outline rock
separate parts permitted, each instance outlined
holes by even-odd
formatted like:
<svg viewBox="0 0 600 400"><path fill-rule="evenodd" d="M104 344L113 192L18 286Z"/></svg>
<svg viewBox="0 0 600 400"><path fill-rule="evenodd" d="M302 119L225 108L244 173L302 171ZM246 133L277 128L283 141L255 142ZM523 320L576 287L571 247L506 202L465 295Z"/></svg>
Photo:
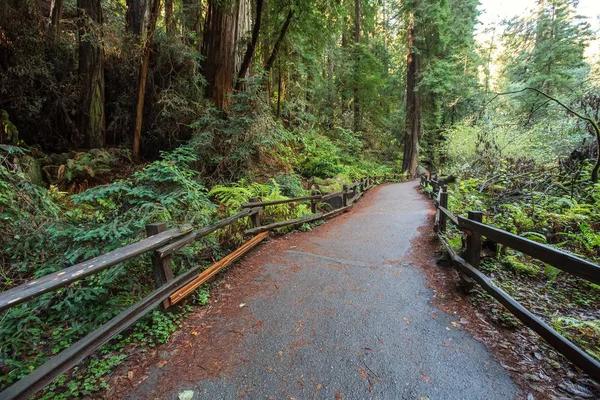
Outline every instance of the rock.
<svg viewBox="0 0 600 400"><path fill-rule="evenodd" d="M419 165L416 170L416 176L426 175L428 174L428 170L422 166L420 165Z"/></svg>
<svg viewBox="0 0 600 400"><path fill-rule="evenodd" d="M24 173L30 178L31 182L37 185L43 185L43 178L41 165L40 161L28 155L20 157L20 163Z"/></svg>
<svg viewBox="0 0 600 400"><path fill-rule="evenodd" d="M181 400L192 400L194 396L194 391L192 390L186 390L184 391L179 393L178 395L178 399Z"/></svg>

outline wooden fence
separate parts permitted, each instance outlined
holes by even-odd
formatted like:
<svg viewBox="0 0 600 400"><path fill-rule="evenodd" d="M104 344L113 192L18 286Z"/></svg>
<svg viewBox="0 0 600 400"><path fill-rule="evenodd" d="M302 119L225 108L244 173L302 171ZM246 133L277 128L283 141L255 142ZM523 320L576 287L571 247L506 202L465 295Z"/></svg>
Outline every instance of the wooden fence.
<svg viewBox="0 0 600 400"><path fill-rule="evenodd" d="M399 175L366 177L336 193L320 194L283 200L265 202L255 199L244 205L239 212L212 225L194 231L190 225L166 230L166 223L157 223L146 226L147 238L97 257L0 293L0 311L6 310L40 295L53 291L89 276L146 253L152 252L152 272L156 288L152 293L78 341L0 393L0 398L4 400L29 398L64 373L97 350L102 345L137 321L158 305L167 308L179 302L201 285L266 238L271 230L287 226L295 225L335 216L349 209L372 186L399 179ZM246 230L245 235L258 234L239 248L210 267L202 271L201 264L174 278L171 266L171 255L191 242L229 225L242 218L250 218L253 228ZM260 216L265 207L310 200L312 214L301 218L278 222L262 226Z"/></svg>
<svg viewBox="0 0 600 400"><path fill-rule="evenodd" d="M592 378L600 383L600 363L557 332L538 317L534 315L492 282L489 278L479 271L482 237L486 237L492 241L514 249L529 256L596 284L600 284L600 266L575 256L559 250L510 233L482 223L482 213L478 211L469 211L467 218L456 216L447 209L449 194L445 185L441 181L425 176L421 176L421 188L431 187L432 198L436 199L435 205L437 209L434 228L451 261L458 269L463 283L467 289L471 289L475 280L483 289L497 300L525 325L533 330L575 365L580 368ZM447 242L444 235L449 221L466 234L466 243L463 254L459 255Z"/></svg>

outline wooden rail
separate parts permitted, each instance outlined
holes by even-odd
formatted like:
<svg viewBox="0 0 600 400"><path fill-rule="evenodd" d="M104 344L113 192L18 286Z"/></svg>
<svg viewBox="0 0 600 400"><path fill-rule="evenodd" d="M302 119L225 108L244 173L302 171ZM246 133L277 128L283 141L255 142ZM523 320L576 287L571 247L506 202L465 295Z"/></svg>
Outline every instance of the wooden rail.
<svg viewBox="0 0 600 400"><path fill-rule="evenodd" d="M158 234L148 238L86 261L34 280L27 283L0 293L0 311L12 307L48 292L53 291L125 261L160 247L172 240L185 234L191 230L190 226L172 229Z"/></svg>
<svg viewBox="0 0 600 400"><path fill-rule="evenodd" d="M0 293L0 311L8 309L38 296L55 290L128 260L149 252L152 252L152 268L156 289L149 295L55 356L29 374L0 393L0 399L6 400L30 398L56 378L96 351L102 345L121 332L129 327L153 309L161 305L166 308L180 301L209 279L267 237L270 231L278 228L335 216L350 209L353 202L359 199L364 192L376 184L388 181L387 177L364 177L350 186L354 189L330 194L319 194L289 199L263 202L256 198L242 206L239 212L212 225L194 231L190 225L166 230L166 223L151 224L147 228L148 237L137 242ZM173 277L170 256L190 243L230 224L242 218L250 218L253 228L246 231L246 235L260 233L241 247L200 273L202 265L195 266L177 277ZM268 206L291 203L310 200L312 214L305 217L260 226L260 213ZM319 204L337 197L343 198L339 206L328 212L318 212ZM349 193L354 193L353 199L348 198Z"/></svg>
<svg viewBox="0 0 600 400"><path fill-rule="evenodd" d="M243 208L262 207L290 203L308 200L314 200L321 199L322 195L311 195L313 196L308 196L288 199L271 201L265 202L254 202L246 203L241 206Z"/></svg>
<svg viewBox="0 0 600 400"><path fill-rule="evenodd" d="M573 274L596 284L600 283L600 266L562 251L530 240L482 223L482 213L477 211L470 211L467 218L453 215L447 208L448 192L443 183L424 176L421 180L421 188L432 186L434 196L438 190L436 206L436 225L434 229L438 232L438 236L453 264L458 268L465 287L469 290L475 280L483 289L497 300L525 325L537 333L565 357L595 380L600 382L600 363L553 329L541 319L533 314L496 285L479 270L482 237L507 246L569 273ZM446 240L444 234L446 229L444 220L449 220L467 234L466 247L464 251L464 258L455 252Z"/></svg>

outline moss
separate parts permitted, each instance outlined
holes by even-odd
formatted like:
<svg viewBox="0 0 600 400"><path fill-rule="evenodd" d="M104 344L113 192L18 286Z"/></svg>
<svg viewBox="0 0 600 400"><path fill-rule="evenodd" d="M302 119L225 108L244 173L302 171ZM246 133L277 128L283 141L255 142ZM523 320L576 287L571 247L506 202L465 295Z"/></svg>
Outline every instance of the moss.
<svg viewBox="0 0 600 400"><path fill-rule="evenodd" d="M506 264L520 274L524 274L532 276L538 275L540 271L540 267L532 263L521 261L518 256L511 255L507 255L504 260Z"/></svg>

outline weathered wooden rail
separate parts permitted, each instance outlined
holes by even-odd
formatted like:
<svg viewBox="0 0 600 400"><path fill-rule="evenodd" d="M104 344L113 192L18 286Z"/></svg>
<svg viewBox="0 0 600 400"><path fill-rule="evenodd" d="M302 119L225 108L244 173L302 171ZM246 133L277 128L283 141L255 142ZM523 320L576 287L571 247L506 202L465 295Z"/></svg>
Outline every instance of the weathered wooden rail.
<svg viewBox="0 0 600 400"><path fill-rule="evenodd" d="M366 177L344 188L341 192L326 194L314 193L310 196L266 202L254 199L241 207L241 211L212 225L194 231L190 225L166 230L166 223L155 223L146 227L148 237L137 242L0 293L0 311L6 310L41 295L61 288L123 262L147 253L152 253L152 272L156 288L151 294L78 341L17 382L0 393L1 400L27 399L96 351L101 346L115 336L132 325L150 311L159 306L167 308L182 300L200 286L266 238L271 230L335 216L346 211L372 186L385 182L399 179L399 175ZM171 255L190 243L237 221L242 218L250 218L253 228L246 230L245 235L258 234L236 250L203 271L201 264L174 278L171 266ZM304 217L261 226L261 214L265 207L310 200L312 214ZM319 211L320 205L328 204L329 210L325 212ZM339 198L339 206L333 201Z"/></svg>
<svg viewBox="0 0 600 400"><path fill-rule="evenodd" d="M498 301L525 325L537 333L565 357L595 380L600 382L600 363L553 329L540 318L529 311L499 287L490 279L479 270L482 238L484 236L489 240L514 249L543 262L596 284L600 283L600 266L552 247L541 244L494 227L482 223L482 213L478 211L469 211L467 218L453 215L448 209L448 191L444 183L426 176L421 176L421 188L432 187L432 198L436 199L435 205L437 209L434 228L451 261L458 269L466 289L471 290L474 281ZM444 235L448 221L455 225L466 234L466 244L463 254L459 255L446 240Z"/></svg>

